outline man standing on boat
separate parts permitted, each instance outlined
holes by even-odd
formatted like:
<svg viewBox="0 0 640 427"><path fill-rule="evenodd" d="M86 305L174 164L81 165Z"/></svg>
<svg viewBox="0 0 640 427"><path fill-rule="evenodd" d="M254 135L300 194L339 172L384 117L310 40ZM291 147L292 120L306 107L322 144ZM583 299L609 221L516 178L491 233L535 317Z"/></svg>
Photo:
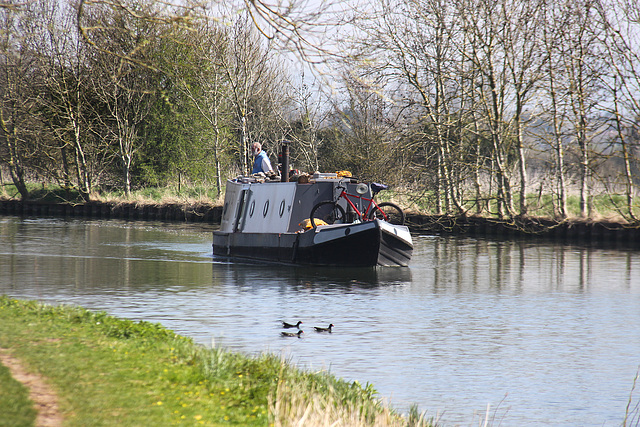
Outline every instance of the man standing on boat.
<svg viewBox="0 0 640 427"><path fill-rule="evenodd" d="M254 142L252 145L252 152L255 157L252 173L253 174L262 172L266 174L273 173L272 167L269 159L266 153L262 150L260 142Z"/></svg>

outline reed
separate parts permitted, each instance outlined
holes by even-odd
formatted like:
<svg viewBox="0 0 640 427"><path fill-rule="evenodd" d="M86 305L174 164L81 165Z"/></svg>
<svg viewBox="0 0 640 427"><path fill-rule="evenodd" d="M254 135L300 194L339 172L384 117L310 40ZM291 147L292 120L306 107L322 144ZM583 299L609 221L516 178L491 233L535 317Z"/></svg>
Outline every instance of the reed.
<svg viewBox="0 0 640 427"><path fill-rule="evenodd" d="M400 415L383 402L364 396L359 393L351 394L338 391L330 385L323 387L316 383L300 382L294 382L282 380L278 382L276 389L269 396L269 403L270 423L276 427L313 426L329 426L370 427L430 426L434 425L433 420L426 420L424 414L418 414L414 411L407 417ZM286 378L284 372L281 377Z"/></svg>
<svg viewBox="0 0 640 427"><path fill-rule="evenodd" d="M633 395L636 389L637 383L640 376L640 370L638 370L635 375L625 410L625 415L622 424L623 427L632 426L640 426L640 402L634 402L634 397Z"/></svg>

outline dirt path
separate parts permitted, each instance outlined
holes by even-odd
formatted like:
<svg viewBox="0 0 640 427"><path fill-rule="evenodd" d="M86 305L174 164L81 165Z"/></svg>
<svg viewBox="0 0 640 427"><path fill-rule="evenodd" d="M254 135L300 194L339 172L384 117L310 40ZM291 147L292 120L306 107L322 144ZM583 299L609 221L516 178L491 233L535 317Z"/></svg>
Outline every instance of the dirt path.
<svg viewBox="0 0 640 427"><path fill-rule="evenodd" d="M45 382L41 376L27 372L19 360L12 356L4 349L0 348L0 362L9 369L13 378L25 385L30 391L29 397L33 402L38 413L35 424L38 427L57 427L62 426L63 418L58 410L57 397L53 391Z"/></svg>

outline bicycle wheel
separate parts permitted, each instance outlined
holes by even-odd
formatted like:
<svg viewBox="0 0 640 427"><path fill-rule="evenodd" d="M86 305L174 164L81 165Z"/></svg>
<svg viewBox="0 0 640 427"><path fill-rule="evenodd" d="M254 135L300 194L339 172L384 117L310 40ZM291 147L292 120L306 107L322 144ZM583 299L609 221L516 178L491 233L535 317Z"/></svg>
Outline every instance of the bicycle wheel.
<svg viewBox="0 0 640 427"><path fill-rule="evenodd" d="M378 204L377 208L372 209L368 216L368 220L378 219L383 220L395 225L404 225L405 219L405 215L401 208L393 203L389 202L384 202L379 204Z"/></svg>
<svg viewBox="0 0 640 427"><path fill-rule="evenodd" d="M324 201L315 205L311 211L310 218L311 223L314 229L319 225L339 223L343 223L345 219L345 212L343 208L333 201Z"/></svg>

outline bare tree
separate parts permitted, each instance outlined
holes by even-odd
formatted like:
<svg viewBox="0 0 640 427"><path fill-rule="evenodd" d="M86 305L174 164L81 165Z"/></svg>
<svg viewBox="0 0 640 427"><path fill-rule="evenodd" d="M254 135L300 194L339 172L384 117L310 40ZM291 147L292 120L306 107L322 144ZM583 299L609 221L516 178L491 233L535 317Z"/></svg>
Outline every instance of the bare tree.
<svg viewBox="0 0 640 427"><path fill-rule="evenodd" d="M385 82L381 82L377 87L392 86L385 91L400 108L405 110L404 117L413 123L411 127L415 133L407 139L424 154L421 160L423 169L434 168L436 177L434 187L436 212L441 213L443 208L450 213L454 205L458 212L465 211L456 190L460 181L455 175L460 166L457 156L460 150L461 95L455 73L457 66L453 57L452 34L459 32L449 4L439 0L421 2L410 0L399 2L382 0L375 3L376 9L372 14L372 19L363 19L358 22L359 29L365 35L355 43L356 58L364 64L364 69L370 69L385 76Z"/></svg>
<svg viewBox="0 0 640 427"><path fill-rule="evenodd" d="M274 142L282 138L286 132L283 126L282 117L278 112L283 109L287 98L282 91L284 75L269 45L265 46L253 27L249 25L246 17L242 17L235 24L232 31L228 33L227 44L229 48L221 59L221 65L226 74L226 80L230 87L231 103L238 140L237 148L240 171L251 173L250 146L253 142Z"/></svg>
<svg viewBox="0 0 640 427"><path fill-rule="evenodd" d="M376 180L388 182L394 180L394 158L397 154L397 140L392 129L393 121L389 118L390 106L388 102L381 93L379 82L371 79L372 73L365 70L366 80L362 75L352 74L345 74L343 78L344 88L347 93L346 98L342 103L335 105L335 112L341 132L336 155L343 158L343 162L337 163L349 170L362 179L376 181Z"/></svg>
<svg viewBox="0 0 640 427"><path fill-rule="evenodd" d="M41 39L37 46L41 70L45 79L44 86L46 96L42 100L42 113L54 138L60 142L62 166L51 172L62 171L65 186L71 187L73 180L83 200L89 200L93 181L91 157L98 148L94 146L95 140L91 126L93 112L92 110L86 45L79 36L75 22L75 11L66 3L41 0L37 4L40 8L42 30ZM73 172L69 172L69 164L72 164ZM71 152L71 161L67 160Z"/></svg>
<svg viewBox="0 0 640 427"><path fill-rule="evenodd" d="M569 91L562 89L566 86L563 81L562 65L561 36L563 30L567 24L568 17L560 7L554 7L554 2L549 2L544 6L545 21L541 27L543 38L542 43L544 54L548 59L548 67L544 84L544 96L541 97L539 110L549 112L540 116L542 131L537 134L544 139L549 133L549 144L553 150L555 158L555 175L556 189L558 196L558 212L560 217L565 219L568 215L567 204L567 188L565 178L565 153L564 132L566 116L565 107L567 103L565 94ZM547 131L546 127L551 127L551 132Z"/></svg>
<svg viewBox="0 0 640 427"><path fill-rule="evenodd" d="M592 135L599 128L600 123L594 122L592 117L595 107L599 103L598 93L600 77L602 71L601 60L598 50L601 46L598 42L600 28L594 18L597 11L595 7L597 0L583 0L579 2L569 1L563 5L570 19L561 34L563 47L562 58L565 73L568 80L569 101L572 115L574 139L579 155L580 199L580 213L582 217L587 217L589 208L591 166L590 161L591 141Z"/></svg>
<svg viewBox="0 0 640 427"><path fill-rule="evenodd" d="M510 159L509 155L513 148L513 139L508 126L508 110L511 95L509 91L510 86L508 60L502 41L502 35L508 24L502 20L503 14L494 13L494 2L483 0L461 0L456 2L457 12L461 17L465 31L469 32L467 39L472 43L470 47L460 49L461 54L468 55L469 60L479 72L479 81L475 84L476 95L480 101L483 116L487 118L483 122L489 135L493 151L493 159L497 188L498 216L514 216L514 208ZM503 7L505 3L499 3L497 7Z"/></svg>
<svg viewBox="0 0 640 427"><path fill-rule="evenodd" d="M162 68L177 81L178 90L182 91L213 131L213 140L210 144L210 151L213 155L216 174L216 189L219 194L222 190L222 177L224 173L222 166L222 160L226 152L231 151L231 144L226 141L231 138L229 130L232 126L231 119L229 97L231 91L224 66L228 45L227 30L217 24L211 19L202 19L197 27L198 31L182 31L178 45L185 45L187 49L179 49L175 56L163 59L165 63ZM191 161L198 161L203 159L191 159Z"/></svg>
<svg viewBox="0 0 640 427"><path fill-rule="evenodd" d="M543 1L535 0L528 1L512 0L507 0L499 3L500 13L506 25L500 34L501 38L500 43L503 47L506 60L506 66L510 74L509 83L512 87L512 115L511 120L516 146L520 178L520 192L519 215L526 215L528 210L526 201L528 182L525 147L525 127L531 117L523 118L531 99L535 95L549 59L540 48L539 29L544 26Z"/></svg>
<svg viewBox="0 0 640 427"><path fill-rule="evenodd" d="M299 86L293 88L292 103L293 110L289 119L290 127L287 137L292 140L291 160L302 168L312 172L319 169L319 149L321 142L319 134L330 113L326 100L316 80L310 85L306 82L306 76L303 70Z"/></svg>
<svg viewBox="0 0 640 427"><path fill-rule="evenodd" d="M26 167L25 163L35 149L35 135L34 126L39 126L34 120L33 112L38 108L36 87L40 79L37 73L36 58L33 49L34 43L32 39L35 17L31 12L3 7L0 11L0 27L4 29L0 33L0 145L0 160L7 165L13 182L23 199L28 199L29 193L26 183Z"/></svg>
<svg viewBox="0 0 640 427"><path fill-rule="evenodd" d="M604 36L602 43L606 48L606 59L614 71L612 79L610 75L603 76L603 83L612 97L611 107L605 111L613 117L613 124L620 148L620 154L623 167L622 175L624 183L626 200L625 213L631 220L638 221L637 216L634 211L634 197L636 190L636 180L632 164L639 160L633 158L634 148L639 144L640 126L638 119L640 115L640 49L637 43L637 35L640 28L640 13L636 5L628 1L603 1L597 5L599 17L604 29Z"/></svg>
<svg viewBox="0 0 640 427"><path fill-rule="evenodd" d="M147 65L153 63L154 41L161 38L162 27L152 25L145 19L137 19L121 11L107 8L86 19L93 19L96 29L90 33L91 42L100 48L92 58L91 66L94 73L92 77L93 89L99 98L104 111L100 116L109 139L114 143L115 151L120 163L125 194L129 196L131 189L131 169L135 154L145 141L138 136L139 128L149 113L155 89L156 69ZM111 52L119 52L115 59ZM109 23L102 28L101 23ZM147 10L146 14L152 13ZM144 5L139 6L144 9Z"/></svg>

